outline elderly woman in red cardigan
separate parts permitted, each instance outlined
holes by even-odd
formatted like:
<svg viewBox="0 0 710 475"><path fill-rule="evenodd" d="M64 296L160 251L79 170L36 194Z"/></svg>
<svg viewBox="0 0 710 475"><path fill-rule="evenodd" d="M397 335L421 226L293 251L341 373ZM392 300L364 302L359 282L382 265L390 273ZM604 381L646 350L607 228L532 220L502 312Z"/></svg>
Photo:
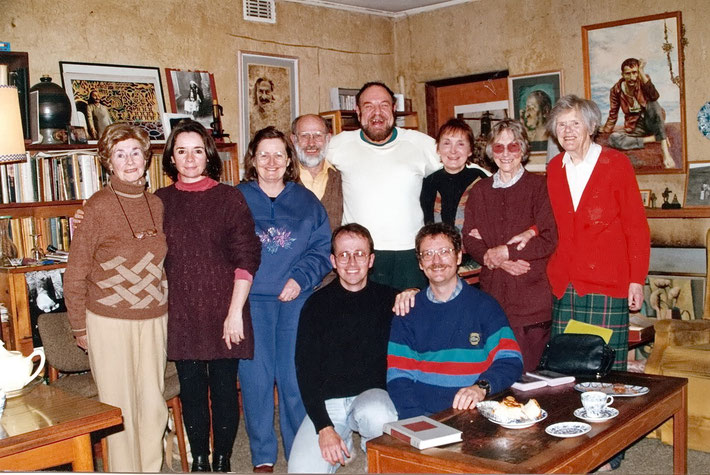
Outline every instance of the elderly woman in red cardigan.
<svg viewBox="0 0 710 475"><path fill-rule="evenodd" d="M612 329L613 333L609 343L617 353L613 369L625 371L627 363L629 310L640 310L643 299L643 286L648 269L650 250L650 233L633 168L627 156L616 150L602 147L592 141L597 133L601 118L600 110L594 102L569 95L561 98L553 109L546 125L549 133L557 139L564 151L552 159L547 168L548 191L559 234L558 247L548 263L548 277L554 294L552 335L562 333L569 320L576 320Z"/></svg>

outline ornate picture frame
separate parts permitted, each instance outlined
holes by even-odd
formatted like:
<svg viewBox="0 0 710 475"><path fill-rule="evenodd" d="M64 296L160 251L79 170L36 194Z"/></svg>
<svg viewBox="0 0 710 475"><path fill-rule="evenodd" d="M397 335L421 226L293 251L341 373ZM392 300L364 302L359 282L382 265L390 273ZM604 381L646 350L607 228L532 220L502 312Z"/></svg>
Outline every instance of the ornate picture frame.
<svg viewBox="0 0 710 475"><path fill-rule="evenodd" d="M149 135L152 141L165 141L163 117L166 111L159 68L153 67L59 61L63 87L70 99L72 112L71 125L87 127L91 143L95 143L104 127L112 122L126 122L143 128Z"/></svg>
<svg viewBox="0 0 710 475"><path fill-rule="evenodd" d="M254 133L261 128L272 125L288 135L290 130L291 121L299 115L298 58L288 56L266 55L260 53L245 51L239 51L238 57L239 77L239 88L241 123L240 139L244 150Z"/></svg>
<svg viewBox="0 0 710 475"><path fill-rule="evenodd" d="M658 173L684 173L686 165L687 155L684 86L683 43L681 11L677 11L582 27L585 89L586 97L598 104L603 115L598 143L622 150L630 159L637 174ZM628 79L623 75L622 70L629 74Z"/></svg>
<svg viewBox="0 0 710 475"><path fill-rule="evenodd" d="M205 71L185 71L177 69L165 68L166 79L170 102L173 113L186 115L199 122L207 129L211 129L213 120L213 100L217 100L217 93L213 74Z"/></svg>
<svg viewBox="0 0 710 475"><path fill-rule="evenodd" d="M686 178L684 208L710 208L710 161L697 161L688 163L688 170Z"/></svg>
<svg viewBox="0 0 710 475"><path fill-rule="evenodd" d="M508 76L509 94L509 113L511 117L520 120L527 129L530 145L531 155L546 155L548 142L545 126L550 110L563 94L562 70L556 70L529 74Z"/></svg>

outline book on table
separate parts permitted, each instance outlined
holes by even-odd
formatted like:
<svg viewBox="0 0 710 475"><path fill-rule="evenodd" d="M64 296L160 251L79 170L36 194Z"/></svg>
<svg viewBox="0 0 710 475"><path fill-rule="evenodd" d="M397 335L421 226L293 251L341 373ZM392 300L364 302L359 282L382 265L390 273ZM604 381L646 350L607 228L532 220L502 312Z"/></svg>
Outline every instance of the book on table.
<svg viewBox="0 0 710 475"><path fill-rule="evenodd" d="M522 374L520 378L517 382L513 383L511 387L518 390L524 391L528 391L548 386L547 382L541 379L532 377L526 374Z"/></svg>
<svg viewBox="0 0 710 475"><path fill-rule="evenodd" d="M533 372L527 372L523 375L525 376L542 381L548 386L557 386L574 382L576 377L548 370L540 370L540 369Z"/></svg>
<svg viewBox="0 0 710 475"><path fill-rule="evenodd" d="M462 432L426 416L418 416L412 418L386 423L383 428L384 432L409 444L421 450L428 448L459 442L462 440Z"/></svg>

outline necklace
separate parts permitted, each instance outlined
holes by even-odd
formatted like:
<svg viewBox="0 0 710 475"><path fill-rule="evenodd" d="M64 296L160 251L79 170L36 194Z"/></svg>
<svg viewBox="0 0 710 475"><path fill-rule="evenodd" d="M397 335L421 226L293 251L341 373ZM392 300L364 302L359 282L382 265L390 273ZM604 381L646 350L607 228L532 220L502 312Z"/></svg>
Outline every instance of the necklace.
<svg viewBox="0 0 710 475"><path fill-rule="evenodd" d="M141 240L148 237L152 237L157 236L158 232L151 209L144 191L142 194L149 211L152 223L153 223L153 228L144 231L136 232L133 229L116 191L112 186L111 188L113 192L128 224L132 234L134 238Z"/></svg>

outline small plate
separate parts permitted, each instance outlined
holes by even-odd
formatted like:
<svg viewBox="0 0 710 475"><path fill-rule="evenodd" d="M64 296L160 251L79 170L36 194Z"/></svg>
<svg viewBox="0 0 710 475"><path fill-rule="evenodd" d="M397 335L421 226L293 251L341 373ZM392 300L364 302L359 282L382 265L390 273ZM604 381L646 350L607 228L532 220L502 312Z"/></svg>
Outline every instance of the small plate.
<svg viewBox="0 0 710 475"><path fill-rule="evenodd" d="M593 391L600 391L615 397L634 397L644 395L649 392L649 388L644 386L631 385L616 383L586 382L575 384L574 388L578 391L582 392Z"/></svg>
<svg viewBox="0 0 710 475"><path fill-rule="evenodd" d="M611 407L607 407L602 411L602 415L598 417L596 416L588 415L586 409L582 407L575 410L573 414L574 416L589 422L601 422L609 420L615 418L619 413L618 409Z"/></svg>
<svg viewBox="0 0 710 475"><path fill-rule="evenodd" d="M19 389L10 391L6 391L6 395L7 399L18 397L28 393L44 380L42 376L37 376L23 387Z"/></svg>
<svg viewBox="0 0 710 475"><path fill-rule="evenodd" d="M559 423L553 424L545 428L545 432L550 435L563 438L568 438L580 436L590 431L592 427L588 424L579 422L563 422Z"/></svg>
<svg viewBox="0 0 710 475"><path fill-rule="evenodd" d="M504 422L495 418L493 411L499 404L495 401L482 401L477 404L480 413L490 421L505 428L512 429L523 429L528 428L541 421L547 418L548 413L544 410L542 410L540 415L536 420L522 419Z"/></svg>

